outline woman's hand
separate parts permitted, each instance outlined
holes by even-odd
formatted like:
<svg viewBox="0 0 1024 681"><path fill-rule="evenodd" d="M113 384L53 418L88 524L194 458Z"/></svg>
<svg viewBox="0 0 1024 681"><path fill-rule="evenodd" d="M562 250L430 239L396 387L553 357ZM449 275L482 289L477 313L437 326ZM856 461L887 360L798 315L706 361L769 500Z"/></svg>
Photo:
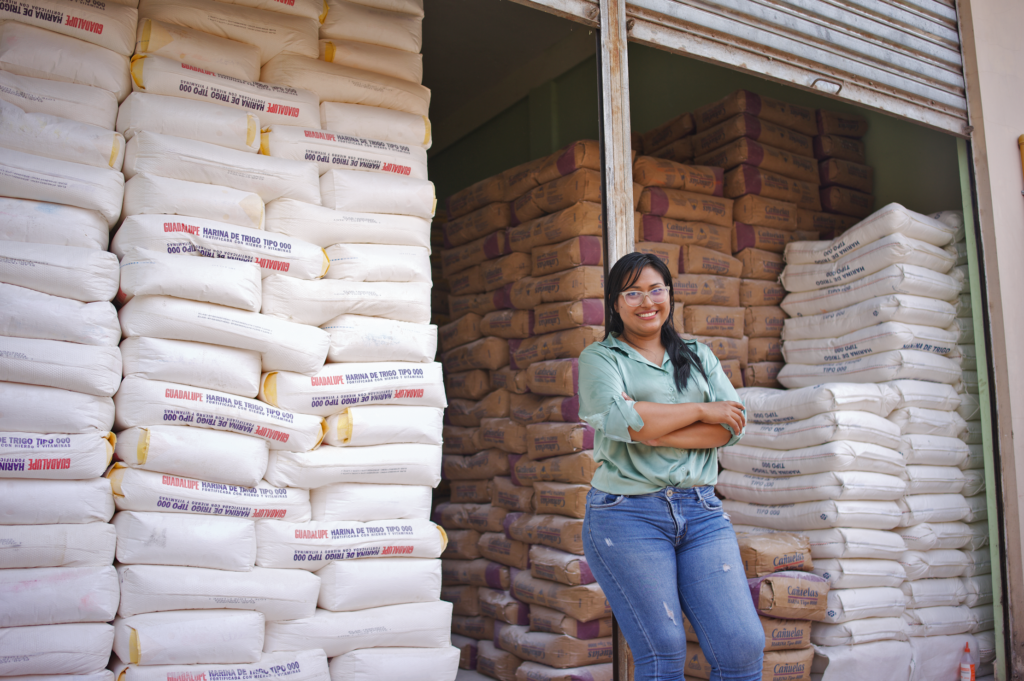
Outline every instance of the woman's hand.
<svg viewBox="0 0 1024 681"><path fill-rule="evenodd" d="M734 433L740 433L745 426L746 421L743 404L732 401L704 403L700 421L707 424L724 425L730 426Z"/></svg>

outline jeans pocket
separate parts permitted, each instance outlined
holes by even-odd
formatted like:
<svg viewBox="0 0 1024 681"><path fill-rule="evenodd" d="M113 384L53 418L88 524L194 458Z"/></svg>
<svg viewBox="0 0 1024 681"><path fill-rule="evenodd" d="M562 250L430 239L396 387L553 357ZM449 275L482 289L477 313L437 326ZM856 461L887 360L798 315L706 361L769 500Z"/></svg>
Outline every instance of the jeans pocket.
<svg viewBox="0 0 1024 681"><path fill-rule="evenodd" d="M721 500L712 493L705 495L701 495L701 504L704 509L710 512L723 512L723 506Z"/></svg>
<svg viewBox="0 0 1024 681"><path fill-rule="evenodd" d="M588 508L596 510L610 508L619 505L627 498L626 495L617 495L609 494L593 490L588 495Z"/></svg>

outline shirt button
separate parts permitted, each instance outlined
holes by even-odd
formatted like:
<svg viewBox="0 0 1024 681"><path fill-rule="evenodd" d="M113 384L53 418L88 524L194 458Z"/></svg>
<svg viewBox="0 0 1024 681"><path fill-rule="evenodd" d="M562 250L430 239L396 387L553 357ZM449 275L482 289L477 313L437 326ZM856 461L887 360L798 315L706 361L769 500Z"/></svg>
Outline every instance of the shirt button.
<svg viewBox="0 0 1024 681"><path fill-rule="evenodd" d="M668 497L672 497L673 493L673 491L672 489L668 489L667 491L667 495Z"/></svg>

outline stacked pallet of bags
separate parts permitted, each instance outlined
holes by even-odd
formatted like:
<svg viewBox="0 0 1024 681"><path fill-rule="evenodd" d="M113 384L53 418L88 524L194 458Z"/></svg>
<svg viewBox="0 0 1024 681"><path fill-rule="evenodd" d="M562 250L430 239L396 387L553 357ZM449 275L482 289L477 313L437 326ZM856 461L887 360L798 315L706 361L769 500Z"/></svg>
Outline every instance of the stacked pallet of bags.
<svg viewBox="0 0 1024 681"><path fill-rule="evenodd" d="M874 210L873 187L874 169L866 164L866 147L862 140L868 129L867 119L861 115L818 109L815 113L818 131L813 140L814 156L818 163L818 172L821 185L820 193L823 212L810 214L800 211L799 220L802 229L818 230L823 238L836 238Z"/></svg>
<svg viewBox="0 0 1024 681"><path fill-rule="evenodd" d="M114 554L113 500L104 473L113 456L114 395L121 381L120 331L114 306L118 277L117 257L106 252L110 230L120 217L124 188L124 138L114 130L118 104L130 92L129 56L132 52L137 14L135 7L45 0L26 12L16 2L0 8L0 269L0 391L4 405L0 420L0 651L0 676L77 676L95 681L106 680L119 594Z"/></svg>

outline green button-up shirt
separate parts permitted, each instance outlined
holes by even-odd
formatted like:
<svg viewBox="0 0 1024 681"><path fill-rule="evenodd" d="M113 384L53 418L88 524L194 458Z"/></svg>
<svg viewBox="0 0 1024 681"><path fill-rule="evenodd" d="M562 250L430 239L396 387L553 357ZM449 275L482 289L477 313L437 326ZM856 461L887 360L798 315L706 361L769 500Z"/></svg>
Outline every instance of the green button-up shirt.
<svg viewBox="0 0 1024 681"><path fill-rule="evenodd" d="M580 417L595 429L594 458L600 465L592 481L592 486L608 494L638 495L655 492L669 486L686 488L717 483L717 449L682 450L669 447L652 447L632 440L627 428L639 431L645 424L632 403L622 397L623 391L634 401L668 404L725 401L740 401L736 391L709 347L696 341L685 340L701 361L709 381L692 367L687 387L681 391L676 388L673 365L667 351L659 367L612 334L604 340L587 347L579 358ZM733 434L727 446L734 444L744 435L723 424Z"/></svg>

